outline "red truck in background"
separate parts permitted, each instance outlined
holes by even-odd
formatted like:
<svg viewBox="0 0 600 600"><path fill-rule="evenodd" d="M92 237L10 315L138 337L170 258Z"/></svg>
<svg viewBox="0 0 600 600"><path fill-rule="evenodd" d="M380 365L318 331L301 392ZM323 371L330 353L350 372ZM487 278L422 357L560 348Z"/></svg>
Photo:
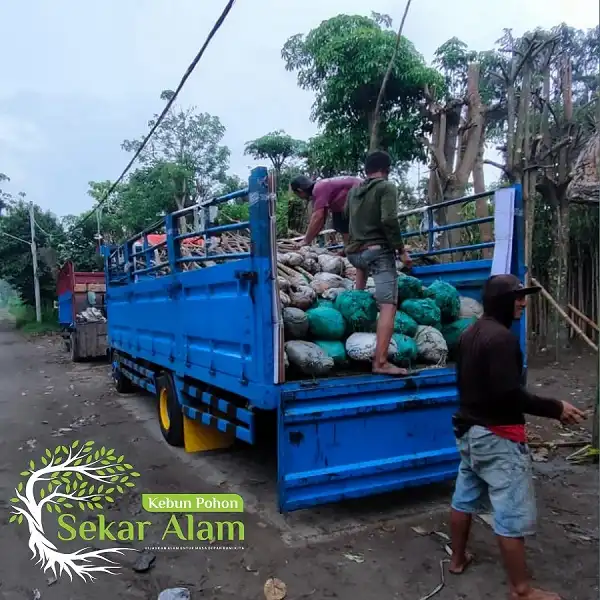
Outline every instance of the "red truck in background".
<svg viewBox="0 0 600 600"><path fill-rule="evenodd" d="M106 286L103 272L76 272L73 263L69 261L62 266L57 276L58 318L66 348L71 353L71 359L75 362L88 358L93 358L107 355L106 294Z"/></svg>

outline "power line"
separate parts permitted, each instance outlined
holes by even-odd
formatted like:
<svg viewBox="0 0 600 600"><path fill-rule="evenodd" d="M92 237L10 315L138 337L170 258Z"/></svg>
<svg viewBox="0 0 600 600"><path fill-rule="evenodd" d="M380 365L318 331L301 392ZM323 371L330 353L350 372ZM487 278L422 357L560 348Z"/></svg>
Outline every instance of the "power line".
<svg viewBox="0 0 600 600"><path fill-rule="evenodd" d="M73 227L73 230L84 224L106 201L133 165L140 154L168 112L189 77L192 73L212 39L222 25L234 4L236 0L229 0L223 11L208 35L203 45L187 69L173 95L167 103L165 107L153 126L118 179L114 182L95 207Z"/></svg>

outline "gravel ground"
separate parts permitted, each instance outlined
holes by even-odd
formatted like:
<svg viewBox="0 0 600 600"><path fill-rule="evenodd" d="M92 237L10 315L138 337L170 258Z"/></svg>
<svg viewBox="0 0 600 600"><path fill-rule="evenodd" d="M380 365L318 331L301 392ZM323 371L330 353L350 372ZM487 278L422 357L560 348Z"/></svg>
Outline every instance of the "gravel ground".
<svg viewBox="0 0 600 600"><path fill-rule="evenodd" d="M450 488L443 486L281 516L276 510L272 450L239 449L214 456L187 455L166 445L160 438L152 398L141 395L120 396L113 391L107 363L70 364L55 338L23 338L5 320L0 329L0 427L0 502L3 528L0 538L0 599L21 600L36 598L47 600L130 598L156 599L162 589L184 586L194 598L264 599L263 585L270 576L286 582L288 600L333 598L371 600L389 598L420 600L440 584L440 562L447 558L444 549ZM148 572L133 569L140 553L125 552L118 575L99 574L93 584L62 576L56 580L32 561L26 524L8 524L14 490L30 460L39 461L45 449L90 440L123 454L141 475L134 490L116 499L103 513L110 520L144 520L147 516L140 506L140 492L241 493L246 503L244 549L152 551L156 558ZM539 534L529 545L531 569L538 584L557 590L568 600L588 600L598 596L598 470L596 465L572 466L564 459L574 448L558 447L546 452L537 450L536 479L540 513ZM432 597L439 600L506 598L506 584L491 529L482 520L473 529L473 546L477 561L463 576L446 576L444 588ZM595 357L574 355L560 366L534 360L530 372L530 384L548 395L571 400L584 409L592 406L596 377ZM571 442L587 438L589 432L534 420L530 428L532 440ZM61 549L76 549L56 539L56 515L44 515L45 535ZM145 544L157 542L164 515L156 515ZM80 518L94 520L100 511L88 510Z"/></svg>

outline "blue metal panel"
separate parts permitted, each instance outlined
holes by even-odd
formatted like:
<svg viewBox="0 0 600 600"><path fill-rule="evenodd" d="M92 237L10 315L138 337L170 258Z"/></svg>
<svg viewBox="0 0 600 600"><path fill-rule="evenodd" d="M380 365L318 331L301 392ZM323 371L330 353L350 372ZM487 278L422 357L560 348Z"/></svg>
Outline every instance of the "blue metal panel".
<svg viewBox="0 0 600 600"><path fill-rule="evenodd" d="M207 256L180 258L179 243L193 234L179 235L176 216L190 209L166 216L164 224L167 234L166 243L170 273L166 275L157 274L155 265L136 270L130 261L132 243L141 236L146 240L148 231L129 240L121 249L106 252L106 271L109 282L107 294L109 309L109 342L112 348L170 371L181 377L187 377L247 398L256 407L275 409L278 403L278 392L273 384L274 347L273 343L272 304L274 279L270 251L272 244L269 220L271 205L266 186L267 170L262 167L252 171L247 192L250 205L250 215L251 255L245 254L214 256L207 252ZM185 261L196 260L200 262L208 257L212 260L222 259L228 262L201 269L182 271L181 264ZM241 224L213 228L207 222L203 231L193 233L196 237L240 228ZM111 257L124 256L124 265L111 264ZM154 271L152 278L144 274Z"/></svg>
<svg viewBox="0 0 600 600"><path fill-rule="evenodd" d="M69 291L62 294L58 297L58 321L61 326L66 327L71 327L74 325L73 320L73 293Z"/></svg>
<svg viewBox="0 0 600 600"><path fill-rule="evenodd" d="M256 260L247 259L159 278L141 280L132 285L111 287L109 294L109 340L113 348L171 370L181 376L187 376L247 397L257 406L271 408L276 405L276 395L271 383L264 380L262 342L256 326L256 316L260 314L252 296L252 283L236 277L237 272L251 272Z"/></svg>
<svg viewBox="0 0 600 600"><path fill-rule="evenodd" d="M370 375L283 384L278 422L278 480L280 509L286 511L450 479L455 477L459 460L450 419L457 408L458 398L454 367L441 369L423 370L403 380ZM413 274L427 286L439 278L454 285L462 295L481 301L481 290L491 271L492 260L484 259L428 265L414 268ZM513 243L513 261L512 272L523 278L523 234L519 221L520 190L517 190ZM448 253L457 253L483 246L476 245L449 249ZM522 323L516 325L524 341L524 327ZM440 254L430 248L426 255Z"/></svg>
<svg viewBox="0 0 600 600"><path fill-rule="evenodd" d="M279 509L286 511L449 479L455 476L458 463L458 457L450 418L455 411L457 399L454 372L450 369L422 372L418 377L400 379L372 376L342 380L333 379L307 390L300 387L283 395L279 419L278 457Z"/></svg>

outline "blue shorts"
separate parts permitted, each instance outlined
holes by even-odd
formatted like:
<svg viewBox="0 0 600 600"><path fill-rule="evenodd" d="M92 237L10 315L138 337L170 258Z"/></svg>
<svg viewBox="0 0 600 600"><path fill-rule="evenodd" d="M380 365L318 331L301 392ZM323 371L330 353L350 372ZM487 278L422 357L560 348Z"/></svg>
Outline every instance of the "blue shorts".
<svg viewBox="0 0 600 600"><path fill-rule="evenodd" d="M494 530L496 534L503 537L517 538L534 535L537 516L530 454L527 444L514 442L500 437L481 426L474 426L457 442L461 460L451 507L458 511L471 514L485 512L490 504L494 517Z"/></svg>

